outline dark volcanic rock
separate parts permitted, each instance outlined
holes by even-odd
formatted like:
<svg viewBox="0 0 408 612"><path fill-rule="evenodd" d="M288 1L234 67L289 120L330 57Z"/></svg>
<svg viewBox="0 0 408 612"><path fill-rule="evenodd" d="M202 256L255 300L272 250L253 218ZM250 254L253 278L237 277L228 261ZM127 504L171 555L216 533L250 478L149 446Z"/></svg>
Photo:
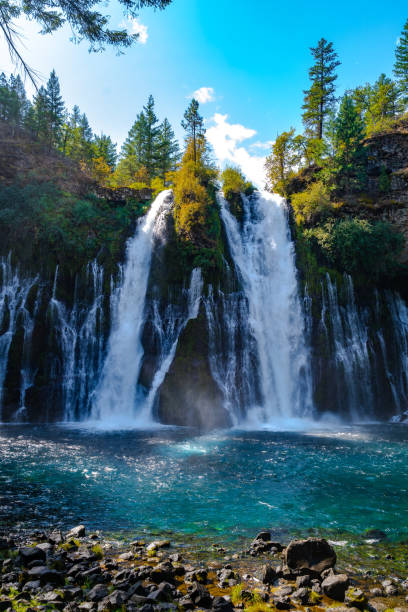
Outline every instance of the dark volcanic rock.
<svg viewBox="0 0 408 612"><path fill-rule="evenodd" d="M227 601L224 597L215 597L213 601L212 607L215 612L233 612L233 607L231 601Z"/></svg>
<svg viewBox="0 0 408 612"><path fill-rule="evenodd" d="M270 585L274 583L277 578L277 575L275 570L272 566L268 565L265 565L262 570L262 575L261 579L263 583L263 584Z"/></svg>
<svg viewBox="0 0 408 612"><path fill-rule="evenodd" d="M36 547L29 547L19 548L18 555L23 565L27 565L34 561L46 561L46 555L45 551L40 548L35 546Z"/></svg>
<svg viewBox="0 0 408 612"><path fill-rule="evenodd" d="M45 566L38 566L40 567L35 567L29 570L28 575L30 581L40 580L41 585L50 584L63 586L65 583L65 578L63 574L55 570L50 569Z"/></svg>
<svg viewBox="0 0 408 612"><path fill-rule="evenodd" d="M199 607L208 608L212 608L212 598L210 594L206 588L202 585L196 581L189 589L188 595L195 605Z"/></svg>
<svg viewBox="0 0 408 612"><path fill-rule="evenodd" d="M326 569L334 567L336 562L336 555L334 550L325 539L314 538L310 538L306 540L294 540L288 546L285 551L285 559L287 567L293 572L298 573L302 573L302 571L310 571L316 573L320 573Z"/></svg>
<svg viewBox="0 0 408 612"><path fill-rule="evenodd" d="M324 594L329 597L338 601L344 601L345 593L349 585L349 580L347 575L343 574L335 575L327 576L322 583L322 589Z"/></svg>

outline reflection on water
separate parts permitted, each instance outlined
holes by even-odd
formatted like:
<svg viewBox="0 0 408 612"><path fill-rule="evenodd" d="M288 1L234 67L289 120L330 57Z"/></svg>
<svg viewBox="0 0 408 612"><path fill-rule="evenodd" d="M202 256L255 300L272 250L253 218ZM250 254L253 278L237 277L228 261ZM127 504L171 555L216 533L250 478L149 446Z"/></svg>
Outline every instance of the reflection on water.
<svg viewBox="0 0 408 612"><path fill-rule="evenodd" d="M236 431L199 435L185 429L171 430L108 432L72 429L55 426L0 426L0 523L12 527L39 527L57 523L66 528L83 521L91 528L134 533L168 531L201 535L223 541L243 536L251 537L260 528L270 528L284 534L314 529L328 531L334 539L347 532L360 534L370 527L385 530L391 538L399 539L408 536L407 516L408 506L408 427L382 424L322 431L296 432L260 432Z"/></svg>

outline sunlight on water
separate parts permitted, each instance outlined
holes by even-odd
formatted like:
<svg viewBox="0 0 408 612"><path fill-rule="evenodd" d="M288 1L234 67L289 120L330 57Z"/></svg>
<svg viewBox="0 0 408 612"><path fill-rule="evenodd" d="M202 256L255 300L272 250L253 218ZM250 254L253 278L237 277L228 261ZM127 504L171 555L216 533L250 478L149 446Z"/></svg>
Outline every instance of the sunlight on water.
<svg viewBox="0 0 408 612"><path fill-rule="evenodd" d="M133 535L154 531L194 534L223 541L252 536L258 529L269 528L286 538L291 534L313 530L326 533L335 542L349 541L350 534L362 535L369 528L383 529L393 539L408 537L408 529L405 518L408 511L408 429L392 425L350 427L321 431L243 431L217 432L205 435L179 428L144 431L108 431L70 427L29 425L25 426L2 426L0 430L0 522L5 525L27 527L53 524L68 527L83 521L91 528L129 532Z"/></svg>

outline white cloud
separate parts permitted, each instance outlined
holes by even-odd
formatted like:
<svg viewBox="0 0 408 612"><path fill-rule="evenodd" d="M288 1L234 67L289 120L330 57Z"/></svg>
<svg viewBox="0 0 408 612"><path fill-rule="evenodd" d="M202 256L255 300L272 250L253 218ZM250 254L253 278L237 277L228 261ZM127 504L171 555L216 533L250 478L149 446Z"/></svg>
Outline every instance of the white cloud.
<svg viewBox="0 0 408 612"><path fill-rule="evenodd" d="M137 34L138 36L137 42L141 44L146 44L148 37L148 30L147 26L143 24L136 18L129 18L128 20L130 28L132 34Z"/></svg>
<svg viewBox="0 0 408 612"><path fill-rule="evenodd" d="M265 142L259 141L256 142L251 144L250 147L251 149L255 149L270 150L272 146L274 143L274 141L267 141Z"/></svg>
<svg viewBox="0 0 408 612"><path fill-rule="evenodd" d="M224 115L217 113L209 120L215 124L206 130L206 135L208 140L212 146L216 157L221 165L231 163L239 166L248 179L255 183L259 188L263 189L265 185L265 174L264 170L265 156L251 155L244 146L239 146L243 141L251 138L256 135L256 130L246 127L240 124L232 124L228 122L228 115Z"/></svg>
<svg viewBox="0 0 408 612"><path fill-rule="evenodd" d="M213 88L211 87L201 87L192 93L188 98L195 98L199 103L204 104L210 102L214 100L214 95L215 93Z"/></svg>

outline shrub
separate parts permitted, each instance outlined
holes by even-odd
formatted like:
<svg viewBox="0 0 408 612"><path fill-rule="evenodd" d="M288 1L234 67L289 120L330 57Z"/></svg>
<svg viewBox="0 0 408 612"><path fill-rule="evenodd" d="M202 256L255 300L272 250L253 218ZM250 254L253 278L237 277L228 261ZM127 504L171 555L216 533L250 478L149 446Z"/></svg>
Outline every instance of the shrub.
<svg viewBox="0 0 408 612"><path fill-rule="evenodd" d="M376 281L384 277L393 277L398 270L399 266L398 259L404 244L404 237L393 228L389 223L381 221L373 222L363 219L352 218L354 219L344 219L336 222L330 221L319 227L306 230L304 236L311 246L316 249L327 262L337 268L353 275L361 275L372 281Z"/></svg>
<svg viewBox="0 0 408 612"><path fill-rule="evenodd" d="M309 223L319 218L326 217L330 214L332 207L328 190L326 186L320 181L311 183L306 190L300 193L292 194L291 201L295 216L297 224L305 223Z"/></svg>

